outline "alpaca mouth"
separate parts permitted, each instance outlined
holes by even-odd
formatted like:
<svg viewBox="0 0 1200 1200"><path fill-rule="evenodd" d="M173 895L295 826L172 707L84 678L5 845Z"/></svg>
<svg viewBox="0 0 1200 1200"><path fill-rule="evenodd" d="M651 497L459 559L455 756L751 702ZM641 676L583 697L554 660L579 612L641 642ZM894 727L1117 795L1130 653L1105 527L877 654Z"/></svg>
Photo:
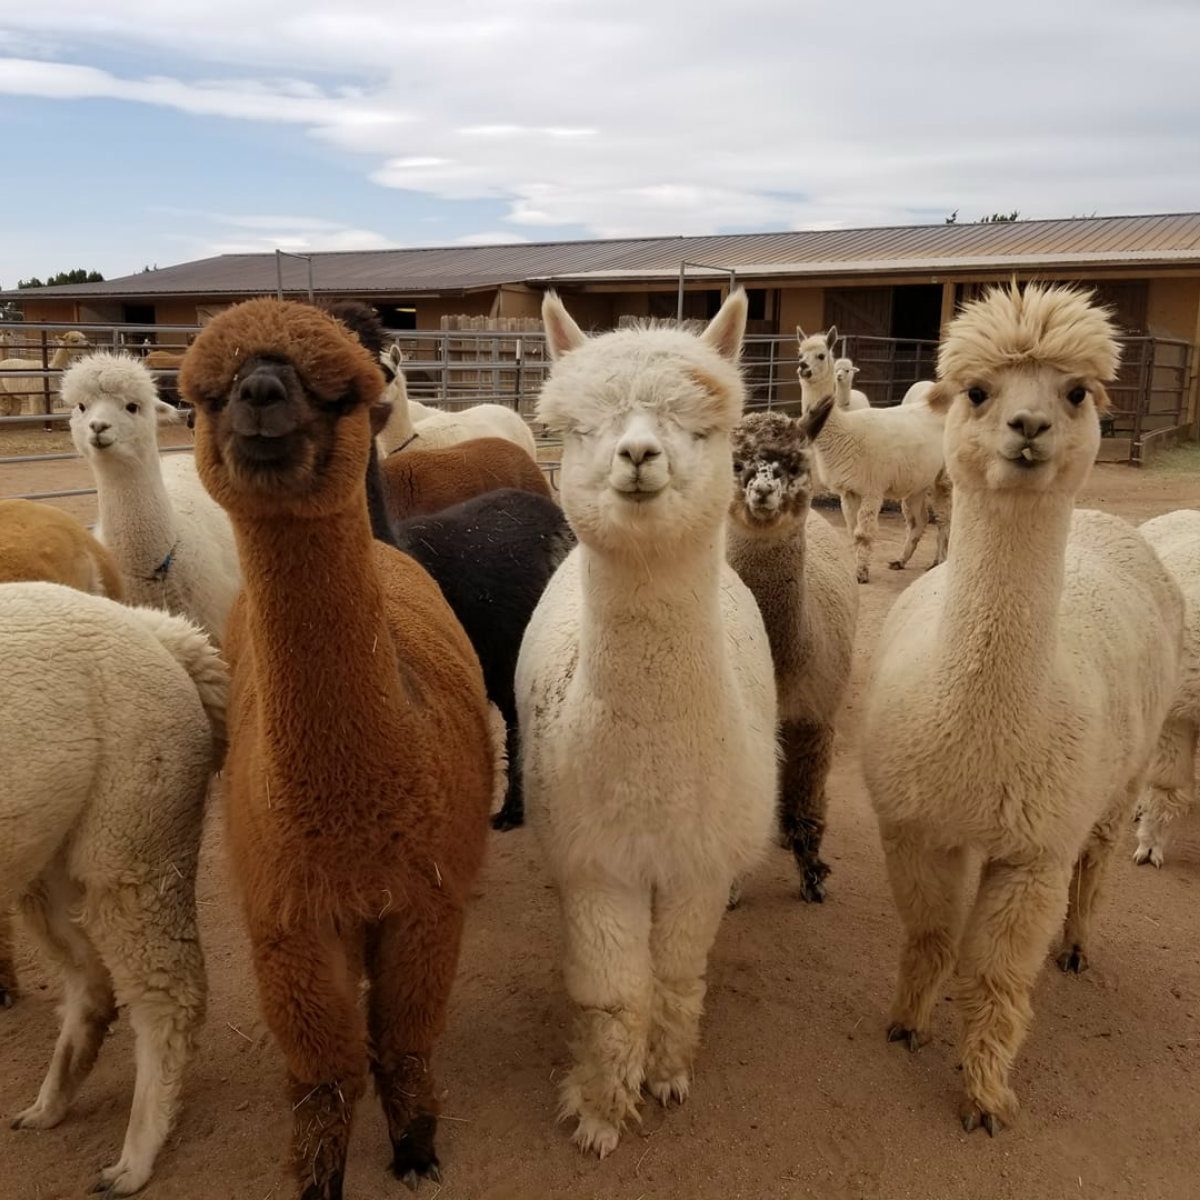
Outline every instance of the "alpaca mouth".
<svg viewBox="0 0 1200 1200"><path fill-rule="evenodd" d="M1044 464L1049 460L1032 446L1025 446L1016 455L1005 455L1005 459L1020 470L1031 471Z"/></svg>
<svg viewBox="0 0 1200 1200"><path fill-rule="evenodd" d="M802 379L809 379L812 373L811 368L804 366L798 367L798 373Z"/></svg>
<svg viewBox="0 0 1200 1200"><path fill-rule="evenodd" d="M246 465L259 468L274 468L289 466L293 448L292 441L289 435L278 436L270 434L235 434L232 447L236 457L242 459Z"/></svg>
<svg viewBox="0 0 1200 1200"><path fill-rule="evenodd" d="M657 486L635 483L631 488L614 488L615 492L620 498L633 504L644 504L662 495L666 488L666 483Z"/></svg>
<svg viewBox="0 0 1200 1200"><path fill-rule="evenodd" d="M114 445L115 438L102 439L100 435L93 435L89 440L89 444L95 448L100 449L104 449Z"/></svg>

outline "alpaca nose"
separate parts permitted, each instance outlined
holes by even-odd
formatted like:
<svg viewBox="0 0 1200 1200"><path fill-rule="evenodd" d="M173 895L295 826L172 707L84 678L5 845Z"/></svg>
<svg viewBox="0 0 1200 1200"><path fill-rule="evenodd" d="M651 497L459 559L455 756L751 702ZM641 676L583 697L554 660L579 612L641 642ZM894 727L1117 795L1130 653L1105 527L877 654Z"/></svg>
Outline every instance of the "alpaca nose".
<svg viewBox="0 0 1200 1200"><path fill-rule="evenodd" d="M1051 428L1051 422L1041 414L1037 414L1023 409L1007 422L1009 427L1015 431L1022 434L1026 439L1033 440Z"/></svg>
<svg viewBox="0 0 1200 1200"><path fill-rule="evenodd" d="M287 393L283 383L275 373L266 369L258 368L241 381L238 398L253 406L261 408L285 402L287 398Z"/></svg>
<svg viewBox="0 0 1200 1200"><path fill-rule="evenodd" d="M661 447L654 437L643 434L624 437L618 446L617 452L619 456L637 467L658 457L661 453Z"/></svg>
<svg viewBox="0 0 1200 1200"><path fill-rule="evenodd" d="M93 433L99 434L107 430L111 427L109 422L96 420L89 422L89 427Z"/></svg>

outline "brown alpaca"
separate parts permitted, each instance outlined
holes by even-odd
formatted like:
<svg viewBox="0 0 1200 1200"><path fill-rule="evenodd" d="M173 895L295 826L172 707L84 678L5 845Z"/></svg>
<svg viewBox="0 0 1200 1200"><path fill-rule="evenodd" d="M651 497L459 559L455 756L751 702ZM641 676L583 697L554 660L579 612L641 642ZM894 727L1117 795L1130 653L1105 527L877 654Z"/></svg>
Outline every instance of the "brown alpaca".
<svg viewBox="0 0 1200 1200"><path fill-rule="evenodd" d="M216 317L198 337L181 370L181 390L197 410L196 458L203 483L232 519L245 578L224 645L233 671L225 797L232 862L241 887L264 1014L287 1060L291 1091L294 1160L303 1200L340 1198L352 1115L370 1066L387 1119L397 1176L414 1188L420 1176L439 1178L435 1141L437 1099L429 1066L456 966L465 902L481 862L497 761L481 670L469 642L431 578L412 559L370 537L363 480L370 441L368 410L384 386L378 366L338 322L309 305L264 299L245 302ZM370 982L365 1017L357 1000L362 975Z"/></svg>
<svg viewBox="0 0 1200 1200"><path fill-rule="evenodd" d="M0 583L30 581L52 582L120 601L124 599L124 586L119 572L110 554L77 520L53 506L19 499L0 500ZM0 1007L9 1007L17 993L17 981L12 956L12 931L8 913L0 912Z"/></svg>
<svg viewBox="0 0 1200 1200"><path fill-rule="evenodd" d="M117 600L124 600L125 588L118 569L110 553L79 521L53 506L19 499L0 500L0 582L39 581L57 583Z"/></svg>
<svg viewBox="0 0 1200 1200"><path fill-rule="evenodd" d="M479 438L436 449L421 450L419 434L412 448L402 448L381 461L385 495L393 520L437 512L452 505L499 488L516 488L551 498L551 491L543 473L525 449L503 438Z"/></svg>

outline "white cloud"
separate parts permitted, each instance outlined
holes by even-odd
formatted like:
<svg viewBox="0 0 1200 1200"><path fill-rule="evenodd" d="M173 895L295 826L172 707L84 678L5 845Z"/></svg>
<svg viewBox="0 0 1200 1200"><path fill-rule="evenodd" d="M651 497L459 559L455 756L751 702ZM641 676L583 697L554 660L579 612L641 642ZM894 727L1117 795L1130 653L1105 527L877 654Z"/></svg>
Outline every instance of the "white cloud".
<svg viewBox="0 0 1200 1200"><path fill-rule="evenodd" d="M561 226L580 226L602 236L747 228L906 223L960 210L963 219L1017 207L1027 216L1192 209L1200 192L1200 99L1192 62L1200 37L1200 6L1152 0L1132 8L1123 0L1012 0L1004 12L929 0L817 8L776 0L722 6L691 0L612 0L600 9L577 0L530 0L507 15L480 0L457 0L400 17L370 0L178 0L149 9L134 0L59 0L54 6L16 5L3 19L19 45L52 42L72 48L53 56L102 64L106 45L171 63L172 76L135 77L35 55L0 60L0 91L21 95L113 98L244 120L298 124L335 150L362 156L364 174L377 184L455 200L500 199L515 230L550 237ZM260 228L312 240L322 231L276 224ZM327 236L378 235L342 229Z"/></svg>
<svg viewBox="0 0 1200 1200"><path fill-rule="evenodd" d="M474 246L506 245L516 242L523 243L528 242L528 239L507 230L495 230L491 231L482 231L461 236L456 239L456 244Z"/></svg>
<svg viewBox="0 0 1200 1200"><path fill-rule="evenodd" d="M350 227L326 218L291 215L215 213L163 205L149 207L149 212L184 219L193 233L167 235L171 241L188 246L188 256L205 257L220 254L261 253L278 249L296 253L382 249L393 248L398 244L380 232Z"/></svg>

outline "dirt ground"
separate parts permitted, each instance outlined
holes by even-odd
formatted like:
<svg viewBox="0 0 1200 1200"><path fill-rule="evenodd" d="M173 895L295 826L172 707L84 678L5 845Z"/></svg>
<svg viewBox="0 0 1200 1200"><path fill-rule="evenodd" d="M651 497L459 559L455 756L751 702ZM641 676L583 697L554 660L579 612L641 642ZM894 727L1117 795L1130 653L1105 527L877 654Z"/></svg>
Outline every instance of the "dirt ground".
<svg viewBox="0 0 1200 1200"><path fill-rule="evenodd" d="M1099 922L1094 967L1081 978L1063 977L1049 962L1036 987L1034 1024L1014 1077L1025 1108L1016 1125L995 1139L962 1133L955 1117L958 1090L951 1005L938 1006L934 1042L916 1056L885 1043L883 1032L897 958L898 925L886 885L876 829L859 774L856 749L864 671L884 615L913 575L884 569L901 540L897 518L884 518L872 582L863 589L857 663L833 772L826 856L835 868L826 905L801 905L789 853L776 849L746 886L741 908L726 918L711 958L709 999L691 1099L668 1113L647 1101L643 1121L604 1163L580 1156L555 1118L555 1085L567 1062L569 1012L559 980L557 907L529 831L495 834L470 917L448 1024L435 1061L445 1095L440 1147L445 1184L421 1186L428 1200L704 1200L799 1200L985 1200L1123 1197L1150 1200L1196 1197L1200 1117L1200 819L1180 821L1163 871L1132 866L1132 829L1122 845ZM183 1114L146 1194L157 1198L232 1197L265 1200L292 1195L283 1167L290 1126L280 1059L262 1021L222 852L221 819L214 810L207 825L200 882L201 930L211 982L210 1015L187 1080ZM117 1158L131 1098L133 1069L128 1021L120 1021L69 1117L53 1132L0 1134L0 1195L18 1200L81 1196L100 1167ZM24 943L18 961L27 994L0 1018L0 1109L13 1114L35 1096L55 1038L57 983ZM1138 520L1176 507L1200 506L1200 457L1186 452L1160 469L1097 468L1083 502ZM388 1144L379 1108L368 1098L360 1106L345 1194L361 1200L406 1195L387 1172ZM1 467L0 493L77 486L73 464L28 471ZM915 561L927 563L933 547L929 534ZM89 499L69 506L87 519Z"/></svg>

